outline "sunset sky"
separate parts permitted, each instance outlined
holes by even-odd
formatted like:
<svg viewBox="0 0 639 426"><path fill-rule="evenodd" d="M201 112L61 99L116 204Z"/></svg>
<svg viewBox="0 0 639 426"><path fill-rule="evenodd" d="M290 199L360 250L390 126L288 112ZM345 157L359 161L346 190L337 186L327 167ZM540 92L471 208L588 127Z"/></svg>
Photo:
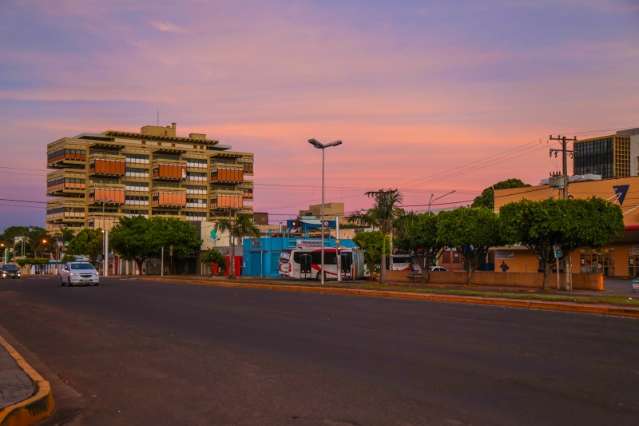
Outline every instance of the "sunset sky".
<svg viewBox="0 0 639 426"><path fill-rule="evenodd" d="M560 133L581 138L618 129L639 126L639 0L540 0L426 1L400 0L244 1L0 0L0 198L45 201L46 144L60 137L110 129L137 131L142 125L155 123L157 110L162 124L177 122L178 133L201 132L243 151L255 152L255 211L269 211L276 222L319 200L320 153L305 143L308 138L345 141L341 147L327 151L327 200L345 202L347 212L371 205L362 192L383 187L399 187L404 193L404 204L425 204L430 193L458 191L441 202L470 200L484 187L504 178L518 177L534 184L559 167L557 160L548 158L547 135ZM0 229L13 224L43 225L45 206L0 200Z"/></svg>

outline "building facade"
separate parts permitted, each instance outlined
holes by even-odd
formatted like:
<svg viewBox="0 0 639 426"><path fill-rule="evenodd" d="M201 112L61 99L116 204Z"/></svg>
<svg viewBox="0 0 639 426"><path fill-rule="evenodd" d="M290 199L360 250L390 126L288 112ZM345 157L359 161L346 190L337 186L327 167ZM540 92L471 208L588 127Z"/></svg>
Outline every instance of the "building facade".
<svg viewBox="0 0 639 426"><path fill-rule="evenodd" d="M47 176L47 194L52 199L48 202L46 219L48 231L55 233L64 228L77 230L83 227L110 229L123 216L153 216L172 217L194 222L211 221L238 213L252 213L253 181L246 178L253 175L254 158L252 153L232 151L230 147L199 133L191 133L186 137L176 136L176 124L168 126L143 126L139 133L110 130L98 134L86 133L53 141L47 145L47 166L52 170Z"/></svg>
<svg viewBox="0 0 639 426"><path fill-rule="evenodd" d="M574 143L573 170L575 175L586 175L593 174L600 175L603 179L618 178L639 175L639 129L629 129L616 132L615 134L582 140Z"/></svg>
<svg viewBox="0 0 639 426"><path fill-rule="evenodd" d="M585 247L574 250L571 255L572 272L601 272L608 276L625 278L639 276L639 176L623 178L572 182L568 187L568 197L576 199L587 199L593 197L598 197L619 205L623 214L625 230L621 238L603 247L596 249ZM502 264L508 265L508 272L534 272L540 270L542 266L534 253L524 247L516 246L514 247L497 247L493 249L495 269L498 273ZM559 190L548 185L530 187L495 190L495 211L498 212L504 205L522 200L540 201L551 198L560 199L561 195Z"/></svg>

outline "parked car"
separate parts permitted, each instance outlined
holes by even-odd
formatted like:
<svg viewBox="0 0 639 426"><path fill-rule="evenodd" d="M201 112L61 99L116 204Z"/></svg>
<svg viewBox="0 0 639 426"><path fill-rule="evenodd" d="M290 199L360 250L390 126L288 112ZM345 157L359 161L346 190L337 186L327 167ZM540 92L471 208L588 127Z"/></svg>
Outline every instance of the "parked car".
<svg viewBox="0 0 639 426"><path fill-rule="evenodd" d="M17 279L21 278L21 274L20 270L18 266L14 264L6 263L8 264L3 264L0 268L1 274L1 278L5 279L10 278Z"/></svg>
<svg viewBox="0 0 639 426"><path fill-rule="evenodd" d="M431 272L446 272L448 271L445 267L441 266L432 266L431 268Z"/></svg>
<svg viewBox="0 0 639 426"><path fill-rule="evenodd" d="M99 285L99 277L97 272L93 265L87 262L67 262L59 272L60 282L62 286L66 285L71 286L78 284L94 285L95 286Z"/></svg>

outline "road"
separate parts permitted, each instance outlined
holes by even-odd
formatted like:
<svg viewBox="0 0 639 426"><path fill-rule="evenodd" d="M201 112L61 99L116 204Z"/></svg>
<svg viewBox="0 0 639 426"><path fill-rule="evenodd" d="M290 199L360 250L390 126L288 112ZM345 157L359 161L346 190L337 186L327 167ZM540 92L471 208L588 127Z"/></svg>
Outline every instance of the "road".
<svg viewBox="0 0 639 426"><path fill-rule="evenodd" d="M58 382L78 392L82 408L51 424L122 425L476 425L636 425L639 412L639 321L586 315L541 312L490 307L195 286L131 280L106 280L99 288L60 288L55 280L34 278L21 281L0 281L0 325L46 367L45 375L54 381L54 392L64 393ZM62 414L67 403L61 401Z"/></svg>

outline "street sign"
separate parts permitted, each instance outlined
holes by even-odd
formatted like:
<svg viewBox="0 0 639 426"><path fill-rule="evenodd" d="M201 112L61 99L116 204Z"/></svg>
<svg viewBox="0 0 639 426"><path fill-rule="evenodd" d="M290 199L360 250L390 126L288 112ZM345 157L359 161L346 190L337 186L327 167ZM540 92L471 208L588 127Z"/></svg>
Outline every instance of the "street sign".
<svg viewBox="0 0 639 426"><path fill-rule="evenodd" d="M559 245L554 245L553 247L554 255L555 259L559 259L564 256L563 255L561 248Z"/></svg>
<svg viewBox="0 0 639 426"><path fill-rule="evenodd" d="M216 228L212 228L210 232L210 239L214 241L217 240L217 230Z"/></svg>

